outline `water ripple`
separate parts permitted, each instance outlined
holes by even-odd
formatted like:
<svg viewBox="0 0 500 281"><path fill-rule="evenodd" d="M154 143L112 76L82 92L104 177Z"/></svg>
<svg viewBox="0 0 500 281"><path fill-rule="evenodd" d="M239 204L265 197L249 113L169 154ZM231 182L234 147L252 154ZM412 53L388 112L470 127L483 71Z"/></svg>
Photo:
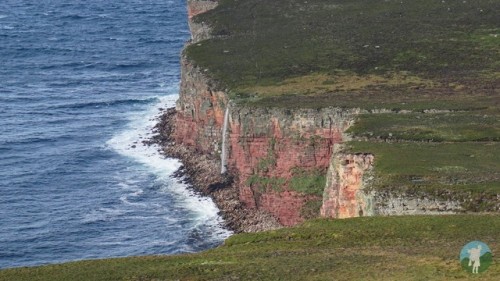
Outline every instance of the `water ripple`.
<svg viewBox="0 0 500 281"><path fill-rule="evenodd" d="M186 18L185 0L166 1L112 0L27 1L3 0L0 4L0 57L2 61L0 72L0 211L0 268L36 265L88 258L187 252L197 251L218 245L230 233L220 226L221 221L213 202L190 192L187 186L178 183L169 176L180 164L174 160L161 158L156 149L143 146L141 141L148 137L159 107L173 106L179 82L179 52L189 36Z"/></svg>

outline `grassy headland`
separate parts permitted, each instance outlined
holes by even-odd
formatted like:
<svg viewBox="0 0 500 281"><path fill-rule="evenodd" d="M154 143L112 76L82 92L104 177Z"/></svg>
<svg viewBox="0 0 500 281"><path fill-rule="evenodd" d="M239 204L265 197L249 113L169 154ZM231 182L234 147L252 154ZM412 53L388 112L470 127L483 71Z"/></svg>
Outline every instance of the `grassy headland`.
<svg viewBox="0 0 500 281"><path fill-rule="evenodd" d="M358 121L349 131L357 140L350 145L352 152L374 152L377 180L375 188L435 190L442 190L441 195L456 191L478 192L487 191L492 197L483 197L485 202L500 192L500 161L498 143L500 135L500 28L498 17L500 2L495 0L453 1L418 0L414 1L386 0L282 0L272 1L250 0L222 0L217 8L193 19L212 26L214 38L191 45L185 51L187 57L209 74L220 88L225 89L234 101L255 106L295 108L300 106L317 108L329 106L364 109L367 113L359 116Z"/></svg>
<svg viewBox="0 0 500 281"><path fill-rule="evenodd" d="M287 106L307 106L384 107L419 107L436 108L452 106L458 102L460 108L461 99L469 107L489 106L492 98L499 95L494 89L499 85L500 53L500 30L497 13L500 9L500 2L492 0L464 1L445 1L423 0L414 1L378 0L374 1L354 0L282 0L272 1L250 0L222 0L217 8L193 19L204 22L212 27L215 38L189 46L186 50L187 56L202 68L207 69L220 86L228 89L233 98L258 105ZM480 100L471 104L470 100Z"/></svg>
<svg viewBox="0 0 500 281"><path fill-rule="evenodd" d="M121 280L139 281L166 280L465 280L469 279L492 280L500 280L500 267L494 256L500 252L499 234L500 224L500 216L490 215L455 215L449 216L372 217L338 220L314 220L297 227L252 234L238 234L228 239L223 246L202 253L172 256L155 256L83 261L40 267L11 269L0 271L0 280L36 281ZM480 240L488 244L494 255L493 262L487 271L475 276L462 270L459 258L459 252L464 245L473 240Z"/></svg>

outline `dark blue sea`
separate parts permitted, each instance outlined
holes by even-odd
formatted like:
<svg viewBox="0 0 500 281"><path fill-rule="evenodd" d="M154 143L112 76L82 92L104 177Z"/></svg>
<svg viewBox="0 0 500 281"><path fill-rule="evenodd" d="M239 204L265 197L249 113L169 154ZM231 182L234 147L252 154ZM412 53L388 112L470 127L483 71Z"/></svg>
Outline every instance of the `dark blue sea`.
<svg viewBox="0 0 500 281"><path fill-rule="evenodd" d="M182 46L189 37L185 0L1 0L0 5L0 268L40 265L74 260L154 254L166 254L200 251L220 244L230 233L222 227L217 208L211 200L194 194L187 186L170 176L181 165L177 160L164 158L157 152L158 148L144 146L141 141L148 138L161 108L175 106L180 76L179 56Z"/></svg>

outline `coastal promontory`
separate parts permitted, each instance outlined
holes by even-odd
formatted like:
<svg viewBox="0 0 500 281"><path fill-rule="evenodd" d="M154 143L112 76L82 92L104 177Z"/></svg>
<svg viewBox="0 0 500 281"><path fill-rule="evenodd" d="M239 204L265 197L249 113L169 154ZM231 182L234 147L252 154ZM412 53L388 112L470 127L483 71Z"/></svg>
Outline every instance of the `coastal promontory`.
<svg viewBox="0 0 500 281"><path fill-rule="evenodd" d="M460 2L432 1L271 1L193 1L188 1L189 21L192 36L182 54L182 74L179 101L163 126L168 152L187 161L202 156L209 170L186 164L193 178L201 178L197 173L206 175L196 183L208 194L226 192L224 196L234 199L231 211L224 211L224 204L219 204L233 226L243 219L241 215L235 220L233 213L258 211L262 220L253 218L252 227L238 230L245 231L276 227L273 217L282 225L291 226L314 217L345 218L379 215L440 214L470 212L499 212L500 160L498 156L500 134L499 125L498 26L495 13L499 7L495 1Z"/></svg>

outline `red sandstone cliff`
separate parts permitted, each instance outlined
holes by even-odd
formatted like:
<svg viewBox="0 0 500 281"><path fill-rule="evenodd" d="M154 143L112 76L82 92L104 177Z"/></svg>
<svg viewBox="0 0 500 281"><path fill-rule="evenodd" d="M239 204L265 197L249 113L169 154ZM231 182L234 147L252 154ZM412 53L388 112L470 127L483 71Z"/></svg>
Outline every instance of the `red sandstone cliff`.
<svg viewBox="0 0 500 281"><path fill-rule="evenodd" d="M228 122L227 163L229 172L237 176L240 200L248 207L265 210L276 216L283 225L293 225L303 220L304 205L309 201L321 202L324 185L323 179L329 166L334 146L342 142L344 138L343 133L352 123L355 112L333 108L309 109L247 108L231 103ZM172 138L195 152L210 155L215 158L219 158L222 150L222 131L225 110L229 103L229 97L223 92L211 89L209 78L184 58L182 62L182 78L180 96L177 105L176 128ZM316 189L310 191L303 188Z"/></svg>
<svg viewBox="0 0 500 281"><path fill-rule="evenodd" d="M341 145L347 138L344 132L353 122L358 110L354 109L349 110L336 108L309 109L255 108L242 106L232 102L226 93L215 88L207 72L200 69L183 56L181 62L182 72L180 94L176 106L176 115L172 133L169 137L193 155L201 155L212 165L208 170L213 172L221 171L221 155L227 155L225 161L228 172L235 181L231 186L237 191L235 196L245 208L268 212L286 226L297 224L306 218L320 215L325 217L342 218L381 214L404 214L436 212L453 212L461 208L454 202L443 202L433 199L412 198L372 191L368 192L366 188L371 178L374 156L370 154L344 154ZM193 17L216 7L217 1L197 0L188 0L189 21L192 37L190 44L210 38L210 28L202 22L196 22ZM226 147L222 147L223 136L227 138ZM227 128L224 133L222 129L226 121ZM227 120L224 114L228 109ZM219 195L219 201L224 199Z"/></svg>
<svg viewBox="0 0 500 281"><path fill-rule="evenodd" d="M245 203L247 207L265 209L278 218L283 225L293 225L302 221L307 211L306 202L321 202L324 185L324 176L329 166L330 160L334 147L343 141L343 131L351 124L353 112L330 108L318 110L308 109L298 109L290 110L284 109L236 108L231 111L230 125L229 170L237 174L239 179L240 200Z"/></svg>
<svg viewBox="0 0 500 281"><path fill-rule="evenodd" d="M222 137L221 131L223 123L224 113L225 108L228 103L228 99L226 94L222 92L212 90L209 84L209 79L195 67L183 57L181 61L181 83L179 97L176 106L177 113L176 130L173 137L176 142L181 143L194 150L201 153L213 155L221 153L219 145Z"/></svg>
<svg viewBox="0 0 500 281"><path fill-rule="evenodd" d="M173 136L175 142L183 145L194 152L210 155L214 158L219 158L223 148L227 153L227 167L230 173L236 176L240 200L248 208L255 208L270 212L284 225L293 225L302 221L305 217L318 214L322 199L325 178L335 146L343 142L344 138L343 132L352 124L356 110L343 110L334 108L308 109L249 108L230 103L229 98L226 93L213 89L209 76L183 56L181 64L182 71L180 95L176 108L177 112L175 129ZM209 33L207 27L193 21L192 17L215 7L215 2L190 0L188 4L192 42L206 39ZM225 110L230 105L227 135L228 137L227 147L222 147L222 131ZM311 206L306 203L315 202Z"/></svg>
<svg viewBox="0 0 500 281"><path fill-rule="evenodd" d="M373 214L373 208L372 201L364 189L370 178L369 174L373 167L374 156L371 154L346 154L342 153L339 147L332 157L331 164L328 171L323 202L321 209L321 216L325 217L342 218L359 217Z"/></svg>

